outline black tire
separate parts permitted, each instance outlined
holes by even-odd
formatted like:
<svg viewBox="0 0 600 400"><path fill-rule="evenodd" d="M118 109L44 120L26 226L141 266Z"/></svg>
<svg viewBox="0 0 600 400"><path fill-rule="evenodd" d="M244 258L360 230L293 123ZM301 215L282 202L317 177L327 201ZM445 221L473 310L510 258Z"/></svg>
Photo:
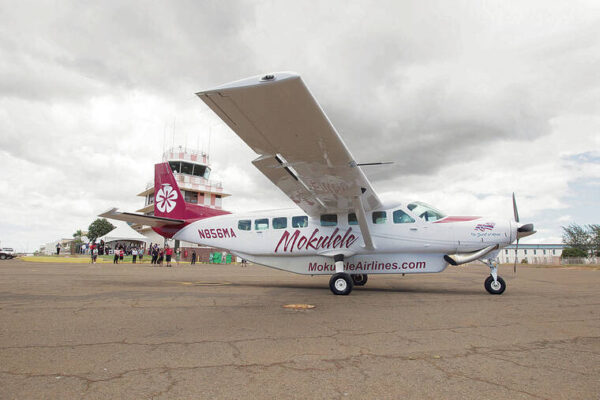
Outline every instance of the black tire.
<svg viewBox="0 0 600 400"><path fill-rule="evenodd" d="M331 278L329 283L330 289L334 295L346 295L350 294L353 288L353 281L350 275L346 273L335 273Z"/></svg>
<svg viewBox="0 0 600 400"><path fill-rule="evenodd" d="M0 254L0 259L5 260L7 257L5 254Z"/></svg>
<svg viewBox="0 0 600 400"><path fill-rule="evenodd" d="M368 277L368 275L366 274L357 274L353 275L350 276L352 276L353 284L356 286L363 286L367 283Z"/></svg>
<svg viewBox="0 0 600 400"><path fill-rule="evenodd" d="M485 281L484 287L489 293L494 295L498 295L502 294L505 290L506 288L506 284L504 280L499 276L497 277L497 281L499 285L499 287L494 287L493 283L494 281L492 276L490 275Z"/></svg>

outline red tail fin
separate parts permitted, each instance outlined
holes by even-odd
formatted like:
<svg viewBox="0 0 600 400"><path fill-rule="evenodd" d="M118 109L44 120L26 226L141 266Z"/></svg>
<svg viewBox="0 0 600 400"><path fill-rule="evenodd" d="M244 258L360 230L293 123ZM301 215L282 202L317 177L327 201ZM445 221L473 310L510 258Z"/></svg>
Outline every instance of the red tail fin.
<svg viewBox="0 0 600 400"><path fill-rule="evenodd" d="M155 164L155 184L154 188L155 192L154 213L155 216L166 217L178 219L185 219L186 213L186 205L184 199L168 163Z"/></svg>
<svg viewBox="0 0 600 400"><path fill-rule="evenodd" d="M166 217L175 219L192 220L207 218L219 215L229 214L229 212L200 205L194 204L186 203L168 163L155 164L155 192L154 215L160 217Z"/></svg>

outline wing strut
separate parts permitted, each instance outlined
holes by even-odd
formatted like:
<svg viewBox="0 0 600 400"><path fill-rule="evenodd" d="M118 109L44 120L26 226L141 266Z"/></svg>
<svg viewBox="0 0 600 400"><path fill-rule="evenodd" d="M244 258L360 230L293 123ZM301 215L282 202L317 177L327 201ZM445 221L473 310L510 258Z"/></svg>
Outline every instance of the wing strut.
<svg viewBox="0 0 600 400"><path fill-rule="evenodd" d="M366 250L374 250L375 248L370 231L368 226L366 214L363 205L362 198L362 194L354 197L353 200L354 209L359 223L359 225L365 246Z"/></svg>

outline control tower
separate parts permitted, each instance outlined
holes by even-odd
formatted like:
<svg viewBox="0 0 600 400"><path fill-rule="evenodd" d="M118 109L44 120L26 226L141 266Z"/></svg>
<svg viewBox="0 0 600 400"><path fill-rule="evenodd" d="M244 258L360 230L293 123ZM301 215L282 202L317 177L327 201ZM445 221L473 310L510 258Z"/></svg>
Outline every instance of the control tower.
<svg viewBox="0 0 600 400"><path fill-rule="evenodd" d="M231 195L224 192L221 182L210 180L211 167L208 153L200 151L187 149L179 146L168 149L164 152L162 158L163 162L168 162L186 203L200 204L210 208L221 209L223 198ZM154 215L154 181L146 184L146 189L137 195L145 198L144 207L136 211L148 215ZM164 238L156 233L148 226L135 225L132 227L144 235L151 241L162 245ZM182 241L181 247L191 248L199 246Z"/></svg>

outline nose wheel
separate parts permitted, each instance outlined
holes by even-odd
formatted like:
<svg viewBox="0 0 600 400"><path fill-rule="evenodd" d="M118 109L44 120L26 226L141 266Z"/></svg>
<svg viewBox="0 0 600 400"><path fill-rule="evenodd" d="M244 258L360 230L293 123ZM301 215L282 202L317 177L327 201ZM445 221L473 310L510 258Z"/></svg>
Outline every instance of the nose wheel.
<svg viewBox="0 0 600 400"><path fill-rule="evenodd" d="M502 294L506 288L506 284L504 280L497 274L497 265L493 259L488 259L486 263L490 269L490 275L485 281L484 286L488 293L498 295Z"/></svg>
<svg viewBox="0 0 600 400"><path fill-rule="evenodd" d="M496 280L494 280L493 276L490 275L485 281L484 285L486 290L491 294L495 294L498 295L502 294L505 290L506 288L506 284L504 280L499 276L498 275Z"/></svg>

